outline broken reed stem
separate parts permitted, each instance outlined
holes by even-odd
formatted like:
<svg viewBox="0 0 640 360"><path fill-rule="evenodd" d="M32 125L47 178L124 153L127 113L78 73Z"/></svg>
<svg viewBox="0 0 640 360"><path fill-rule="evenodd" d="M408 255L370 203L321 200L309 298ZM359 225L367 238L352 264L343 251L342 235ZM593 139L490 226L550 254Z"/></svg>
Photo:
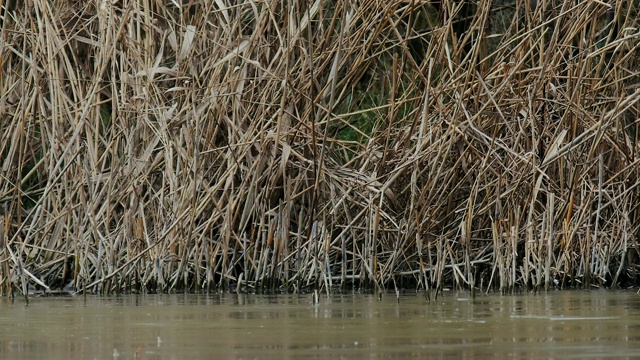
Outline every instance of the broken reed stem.
<svg viewBox="0 0 640 360"><path fill-rule="evenodd" d="M479 284L505 291L520 287L614 286L634 281L634 261L640 212L633 204L640 195L639 150L640 76L638 4L630 1L570 3L559 1L500 3L355 2L346 0L301 2L261 1L238 4L225 0L213 3L106 2L99 8L95 2L16 2L3 8L0 48L0 199L4 217L1 284L5 290L21 278L35 287L104 293L142 291L210 291L211 286L238 291L293 291L350 286L385 288L393 282L440 291L447 286L474 287Z"/></svg>

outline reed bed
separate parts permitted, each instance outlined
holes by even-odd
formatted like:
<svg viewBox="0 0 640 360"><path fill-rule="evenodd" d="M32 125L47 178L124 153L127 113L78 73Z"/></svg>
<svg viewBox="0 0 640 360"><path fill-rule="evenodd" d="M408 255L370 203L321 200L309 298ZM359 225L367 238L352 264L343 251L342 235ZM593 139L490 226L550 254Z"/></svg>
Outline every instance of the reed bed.
<svg viewBox="0 0 640 360"><path fill-rule="evenodd" d="M506 291L519 288L611 287L637 285L640 182L639 116L640 112L640 25L637 1L498 0L493 2L333 0L153 1L1 1L0 172L0 284L4 293L67 289L97 293L235 290L240 291L328 291L340 287L441 289L448 286Z"/></svg>

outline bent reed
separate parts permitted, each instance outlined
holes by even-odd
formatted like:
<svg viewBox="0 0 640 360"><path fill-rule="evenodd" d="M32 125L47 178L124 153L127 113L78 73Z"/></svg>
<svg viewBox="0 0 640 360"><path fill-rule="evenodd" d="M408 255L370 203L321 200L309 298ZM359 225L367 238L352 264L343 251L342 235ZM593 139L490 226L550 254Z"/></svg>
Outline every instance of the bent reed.
<svg viewBox="0 0 640 360"><path fill-rule="evenodd" d="M1 1L0 143L0 284L3 292L68 289L98 293L232 290L245 291L301 291L339 287L441 289L446 286L506 291L516 288L616 287L637 284L640 185L640 56L639 3L634 0L577 1L543 0L449 1L398 0L88 1Z"/></svg>

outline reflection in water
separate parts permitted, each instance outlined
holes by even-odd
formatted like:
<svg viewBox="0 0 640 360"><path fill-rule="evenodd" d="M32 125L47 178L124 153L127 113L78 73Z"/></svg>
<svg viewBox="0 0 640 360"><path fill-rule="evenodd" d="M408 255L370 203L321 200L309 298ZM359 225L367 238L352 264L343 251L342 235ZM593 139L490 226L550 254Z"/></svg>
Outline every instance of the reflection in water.
<svg viewBox="0 0 640 360"><path fill-rule="evenodd" d="M447 294L429 303L420 295L403 295L398 304L394 295L378 300L376 296L350 293L321 297L319 306L313 306L310 295L285 295L269 296L236 294L198 295L155 295L88 298L85 304L81 298L33 298L28 307L23 303L0 299L0 358L99 359L274 358L352 358L356 357L403 358L486 358L583 358L640 357L640 348L634 346L640 335L640 297L633 292L596 291L586 292L563 291L537 295L481 296L471 299L465 294Z"/></svg>

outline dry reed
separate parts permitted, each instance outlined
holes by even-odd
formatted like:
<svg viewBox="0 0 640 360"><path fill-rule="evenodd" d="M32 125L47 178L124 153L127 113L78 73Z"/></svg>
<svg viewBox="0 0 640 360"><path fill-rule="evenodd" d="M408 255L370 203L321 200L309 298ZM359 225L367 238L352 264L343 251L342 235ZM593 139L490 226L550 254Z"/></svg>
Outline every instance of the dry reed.
<svg viewBox="0 0 640 360"><path fill-rule="evenodd" d="M558 0L453 2L345 0L150 1L1 1L0 61L0 202L3 206L0 234L0 282L3 293L31 285L52 291L63 287L99 293L142 291L208 291L216 288L243 291L299 291L343 286L440 288L453 286L495 289L608 286L637 282L640 181L639 171L640 29L637 0L567 2Z"/></svg>

